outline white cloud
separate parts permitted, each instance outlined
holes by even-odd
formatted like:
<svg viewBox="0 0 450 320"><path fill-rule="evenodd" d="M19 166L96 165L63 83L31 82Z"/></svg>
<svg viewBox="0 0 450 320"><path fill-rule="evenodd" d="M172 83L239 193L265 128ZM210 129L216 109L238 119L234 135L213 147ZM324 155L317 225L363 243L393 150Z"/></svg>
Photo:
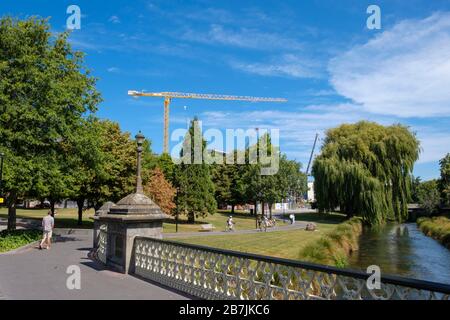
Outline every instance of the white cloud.
<svg viewBox="0 0 450 320"><path fill-rule="evenodd" d="M255 29L243 28L237 30L225 29L222 25L213 24L207 32L198 32L191 29L184 33L181 37L185 40L210 44L218 44L237 47L263 50L276 51L281 48L284 50L299 50L304 48L303 44L296 40L291 38L288 38L280 34L262 32Z"/></svg>
<svg viewBox="0 0 450 320"><path fill-rule="evenodd" d="M385 31L363 45L356 46L343 54L331 60L329 66L331 77L331 82L337 92L359 104L366 110L373 113L409 117L450 116L450 12L445 13L437 13L423 20L405 20Z"/></svg>
<svg viewBox="0 0 450 320"><path fill-rule="evenodd" d="M108 72L113 73L117 73L121 70L119 68L115 67L111 67L107 69Z"/></svg>
<svg viewBox="0 0 450 320"><path fill-rule="evenodd" d="M246 129L250 128L273 129L280 129L280 134L282 151L286 153L291 158L295 158L306 165L310 154L315 134L319 133L321 139L325 137L326 130L336 127L344 123L353 123L363 120L374 121L384 125L389 125L400 122L398 118L390 116L374 116L362 111L359 105L345 104L335 105L313 105L291 111L285 111L281 108L277 110L230 112L215 111L202 113L199 117L203 122L205 126L220 129L228 128L233 129L239 128ZM450 145L450 133L448 129L440 129L431 125L411 126L412 132L417 132L417 136L421 143L421 152L417 163L427 163L440 160L448 151L446 147ZM315 154L319 153L322 140L319 141Z"/></svg>
<svg viewBox="0 0 450 320"><path fill-rule="evenodd" d="M231 66L236 69L249 73L265 76L275 76L301 78L316 78L320 76L314 63L308 59L292 54L285 54L267 63L252 63L232 62Z"/></svg>
<svg viewBox="0 0 450 320"><path fill-rule="evenodd" d="M315 134L319 133L321 137L324 137L324 132L328 129L339 125L342 123L355 122L363 119L362 115L355 112L340 112L338 107L335 112L333 107L329 109L331 110L318 112L305 111L301 109L296 109L295 112L280 110L252 111L236 112L204 112L198 118L203 121L205 127L211 127L219 129L223 129L227 128L232 129L240 128L245 129L253 128L270 129L279 129L281 142L282 151L288 154L289 157L296 158L305 164L308 160L314 140ZM316 148L317 153L321 145ZM357 110L356 107L352 110Z"/></svg>
<svg viewBox="0 0 450 320"><path fill-rule="evenodd" d="M121 22L119 17L115 15L111 16L108 20L108 21L113 23L116 24Z"/></svg>
<svg viewBox="0 0 450 320"><path fill-rule="evenodd" d="M443 158L449 151L447 146L450 146L450 132L437 132L429 128L423 128L423 130L419 131L417 135L421 143L421 147L422 151L419 158L418 163L436 162Z"/></svg>

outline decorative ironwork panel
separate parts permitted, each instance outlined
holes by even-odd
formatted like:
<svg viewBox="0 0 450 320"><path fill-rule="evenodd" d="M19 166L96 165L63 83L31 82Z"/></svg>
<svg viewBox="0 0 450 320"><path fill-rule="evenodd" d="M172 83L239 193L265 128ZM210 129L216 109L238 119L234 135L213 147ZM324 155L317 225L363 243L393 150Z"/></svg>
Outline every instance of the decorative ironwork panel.
<svg viewBox="0 0 450 320"><path fill-rule="evenodd" d="M135 241L135 273L142 277L165 285L203 299L262 300L345 299L359 300L366 299L449 299L450 286L409 279L393 277L382 277L380 289L369 290L366 284L369 275L364 273L324 266L231 251L210 248L148 238L138 237Z"/></svg>
<svg viewBox="0 0 450 320"><path fill-rule="evenodd" d="M99 236L97 252L97 256L100 261L105 264L107 263L107 224L106 226L105 224L100 226Z"/></svg>

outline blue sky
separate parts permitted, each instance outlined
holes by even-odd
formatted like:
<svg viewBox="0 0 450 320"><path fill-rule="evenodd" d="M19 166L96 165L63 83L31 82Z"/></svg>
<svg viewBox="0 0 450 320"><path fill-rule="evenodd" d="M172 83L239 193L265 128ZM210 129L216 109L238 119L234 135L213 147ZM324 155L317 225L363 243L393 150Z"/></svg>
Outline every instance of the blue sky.
<svg viewBox="0 0 450 320"><path fill-rule="evenodd" d="M82 12L81 29L73 31L70 38L74 48L87 52L86 65L99 80L98 87L104 98L97 115L118 121L123 129L135 134L139 129L152 140L153 150L159 153L162 149L163 101L157 98L134 99L127 96L127 90L166 91L283 97L288 99L288 103L280 104L193 100L173 100L171 111L171 130L186 127L186 122L197 114L205 128L280 128L280 148L290 157L306 164L316 131L322 138L325 130L343 123L367 119L385 124L400 123L411 126L421 140L422 152L414 173L426 179L439 177L438 160L450 151L450 1L398 1L344 1L340 0L292 1L92 1L9 0L0 2L0 15L9 14L23 18L30 16L50 17L53 31L60 32L66 29L67 6L77 4ZM371 3L381 7L382 30L366 29L367 8Z"/></svg>

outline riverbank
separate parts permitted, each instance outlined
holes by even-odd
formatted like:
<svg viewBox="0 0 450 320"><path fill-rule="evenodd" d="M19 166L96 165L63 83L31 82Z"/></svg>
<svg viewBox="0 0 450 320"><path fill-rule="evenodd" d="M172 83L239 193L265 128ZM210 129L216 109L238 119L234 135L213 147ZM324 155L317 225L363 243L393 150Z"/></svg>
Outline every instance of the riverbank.
<svg viewBox="0 0 450 320"><path fill-rule="evenodd" d="M348 260L351 254L359 248L359 238L363 229L362 219L355 217L340 224L335 228L324 235L316 242L310 243L300 250L299 259L321 264L332 265L343 268L348 266Z"/></svg>
<svg viewBox="0 0 450 320"><path fill-rule="evenodd" d="M444 246L450 250L450 219L441 215L440 217L426 218L420 218L416 221L421 231L426 235L440 242Z"/></svg>

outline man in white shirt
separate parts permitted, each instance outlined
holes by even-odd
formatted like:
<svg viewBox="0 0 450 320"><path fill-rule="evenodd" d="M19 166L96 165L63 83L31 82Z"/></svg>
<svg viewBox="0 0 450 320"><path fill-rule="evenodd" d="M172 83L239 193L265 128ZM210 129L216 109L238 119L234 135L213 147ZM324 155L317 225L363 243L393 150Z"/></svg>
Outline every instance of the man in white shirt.
<svg viewBox="0 0 450 320"><path fill-rule="evenodd" d="M47 216L44 217L42 221L43 233L43 238L39 246L39 249L42 249L43 247L44 242L47 242L47 246L46 249L50 249L51 239L52 235L52 231L54 227L54 219L51 215L51 210L49 210Z"/></svg>

